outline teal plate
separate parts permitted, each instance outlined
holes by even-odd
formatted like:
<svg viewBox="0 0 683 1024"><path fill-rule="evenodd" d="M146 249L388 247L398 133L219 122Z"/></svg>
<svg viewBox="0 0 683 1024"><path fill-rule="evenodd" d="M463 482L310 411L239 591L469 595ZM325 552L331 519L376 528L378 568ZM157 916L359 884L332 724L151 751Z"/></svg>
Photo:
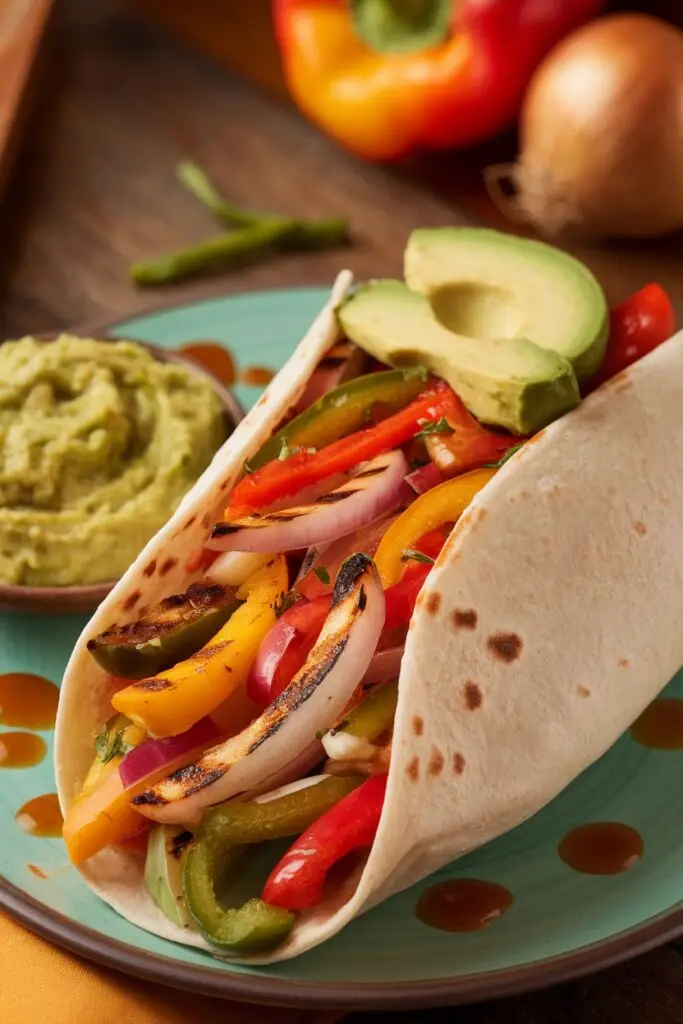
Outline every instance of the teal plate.
<svg viewBox="0 0 683 1024"><path fill-rule="evenodd" d="M31 798L55 789L50 755L34 768L0 772L0 905L32 929L81 954L136 975L207 994L281 1005L356 1008L415 1007L471 1001L526 991L580 975L634 955L683 933L683 817L676 812L683 783L683 753L649 751L627 736L540 814L505 836L438 873L428 884L455 878L474 878L501 883L515 898L509 911L485 930L466 934L445 933L423 925L415 916L415 904L428 883L418 885L369 912L323 946L278 966L254 968L223 964L198 951L177 946L131 926L91 893L68 863L62 842L25 834L14 821L18 808ZM110 333L135 337L173 349L192 339L214 339L227 343L240 365L281 366L325 299L327 291L316 288L225 297L143 315L117 325ZM9 613L0 615L0 672L25 671L59 680L73 644L87 618L81 615L41 618ZM557 844L571 828L590 821L617 821L636 828L645 842L644 856L632 870L613 876L590 876L571 870L557 855ZM238 397L247 408L257 397L260 389L237 387ZM683 697L683 672L670 684L666 695ZM28 865L37 866L46 878L36 876ZM51 751L53 735L42 733Z"/></svg>

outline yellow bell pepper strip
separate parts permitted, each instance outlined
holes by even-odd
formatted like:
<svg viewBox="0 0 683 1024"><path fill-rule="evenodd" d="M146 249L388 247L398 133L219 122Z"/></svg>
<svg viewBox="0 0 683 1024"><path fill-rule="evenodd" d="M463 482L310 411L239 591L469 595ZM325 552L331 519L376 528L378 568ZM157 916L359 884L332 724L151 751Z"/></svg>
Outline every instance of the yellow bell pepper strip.
<svg viewBox="0 0 683 1024"><path fill-rule="evenodd" d="M76 866L106 847L119 842L139 827L141 816L131 804L132 798L177 769L192 761L204 751L200 748L186 753L149 774L128 787L124 786L118 770L123 756L117 756L104 765L94 784L86 787L69 809L64 820L63 835L70 859Z"/></svg>
<svg viewBox="0 0 683 1024"><path fill-rule="evenodd" d="M122 715L114 715L105 725L95 740L96 756L89 770L83 785L82 794L94 789L98 784L103 774L107 774L109 765L113 762L118 766L127 752L134 747L138 746L147 738L144 730L135 725Z"/></svg>
<svg viewBox="0 0 683 1024"><path fill-rule="evenodd" d="M433 488L417 498L408 508L387 530L376 552L374 560L385 590L399 581L405 568L404 552L415 548L417 539L446 523L457 521L474 497L492 478L497 470L493 468L482 468L447 481Z"/></svg>
<svg viewBox="0 0 683 1024"><path fill-rule="evenodd" d="M288 84L294 100L309 118L346 147L369 160L394 160L414 151L465 146L491 138L513 124L531 75L543 57L562 37L598 13L603 0L554 0L553 4L529 0L350 0L273 0L274 22Z"/></svg>
<svg viewBox="0 0 683 1024"><path fill-rule="evenodd" d="M245 686L249 669L261 642L276 620L276 605L281 596L288 591L288 574L285 555L277 555L251 577L236 594L239 599L246 598L245 603L236 610L223 628L197 653L158 676L136 682L117 692L111 700L114 708L124 714L154 737L174 736L184 732L202 718L211 714L235 691Z"/></svg>

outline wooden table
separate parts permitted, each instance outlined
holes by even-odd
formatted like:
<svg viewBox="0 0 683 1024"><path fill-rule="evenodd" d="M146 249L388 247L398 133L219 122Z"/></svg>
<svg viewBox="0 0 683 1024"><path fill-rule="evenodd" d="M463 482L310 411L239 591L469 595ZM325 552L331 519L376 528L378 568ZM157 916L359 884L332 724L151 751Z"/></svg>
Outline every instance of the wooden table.
<svg viewBox="0 0 683 1024"><path fill-rule="evenodd" d="M444 158L428 167L391 171L357 162L307 125L296 113L200 59L106 0L61 0L53 50L42 99L1 214L0 330L5 337L128 314L160 299L159 294L139 293L125 279L128 262L202 238L214 229L210 218L174 181L174 165L189 154L208 168L232 199L249 206L309 216L350 215L356 243L346 252L285 256L213 282L187 284L160 298L198 297L221 286L227 291L330 281L343 262L361 276L399 274L404 240L411 228L472 220L498 225L503 223L484 196L476 173L486 155ZM657 950L632 963L550 992L456 1011L459 1024L679 1024L683 1019L683 943ZM675 297L683 323L683 249L679 240L578 252L597 271L611 299L616 301L651 278L661 281ZM417 1023L453 1020L453 1011L355 1017L356 1024L387 1020ZM429 179L437 191L424 187Z"/></svg>

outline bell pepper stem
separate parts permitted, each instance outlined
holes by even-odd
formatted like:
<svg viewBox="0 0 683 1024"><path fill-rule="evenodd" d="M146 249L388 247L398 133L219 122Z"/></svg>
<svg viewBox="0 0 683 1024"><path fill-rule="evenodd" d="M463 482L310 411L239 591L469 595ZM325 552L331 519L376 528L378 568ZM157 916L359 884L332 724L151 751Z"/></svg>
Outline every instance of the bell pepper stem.
<svg viewBox="0 0 683 1024"><path fill-rule="evenodd" d="M421 50L441 44L447 37L453 13L453 0L351 0L351 12L358 35L376 52L407 52Z"/></svg>

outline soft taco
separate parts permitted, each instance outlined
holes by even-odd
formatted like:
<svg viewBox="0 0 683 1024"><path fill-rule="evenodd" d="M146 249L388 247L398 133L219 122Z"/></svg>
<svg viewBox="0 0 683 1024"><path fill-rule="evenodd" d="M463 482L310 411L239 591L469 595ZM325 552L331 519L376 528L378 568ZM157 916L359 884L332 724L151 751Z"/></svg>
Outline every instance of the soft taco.
<svg viewBox="0 0 683 1024"><path fill-rule="evenodd" d="M66 668L57 723L56 771L68 851L91 888L126 918L151 932L225 956L265 963L292 957L326 940L362 911L528 819L609 748L683 664L683 566L678 509L683 498L680 381L683 377L683 333L673 336L671 306L658 285L645 289L608 318L604 297L587 269L544 245L514 240L527 264L538 258L570 269L592 309L553 310L557 347L531 315L512 326L507 342L471 337L445 326L444 287L452 287L449 316L482 317L452 306L472 304L472 272L415 262L419 246L438 253L445 236L470 242L469 268L493 233L453 230L410 239L407 282L373 282L350 291L350 274L340 274L328 303L298 348L160 534L153 539L87 626ZM276 839L290 845L244 898L245 875ZM507 270L493 267L486 289L515 293ZM377 297L399 300L392 328ZM543 279L531 289L541 305Z"/></svg>

